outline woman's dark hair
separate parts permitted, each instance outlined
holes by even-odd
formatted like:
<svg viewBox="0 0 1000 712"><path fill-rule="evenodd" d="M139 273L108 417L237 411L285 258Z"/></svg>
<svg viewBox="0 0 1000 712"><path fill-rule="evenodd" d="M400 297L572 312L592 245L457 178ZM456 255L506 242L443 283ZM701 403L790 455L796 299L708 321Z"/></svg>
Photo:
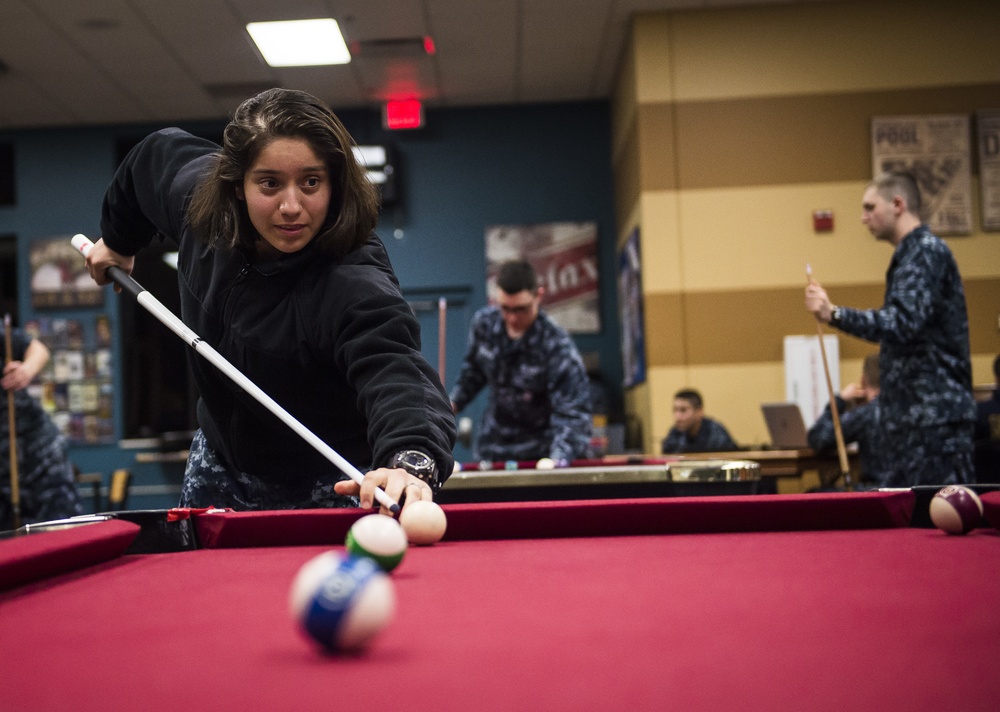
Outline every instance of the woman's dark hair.
<svg viewBox="0 0 1000 712"><path fill-rule="evenodd" d="M331 197L326 221L314 240L320 249L339 256L349 252L365 243L378 221L379 196L353 153L354 142L347 130L329 107L311 94L302 91L275 88L260 93L240 104L224 132L222 148L210 170L197 186L188 207L188 219L195 234L212 247L232 249L239 247L251 249L259 237L250 222L245 203L237 198L237 187L242 186L245 174L266 146L276 138L298 138L306 140L313 151L325 161L331 183Z"/></svg>

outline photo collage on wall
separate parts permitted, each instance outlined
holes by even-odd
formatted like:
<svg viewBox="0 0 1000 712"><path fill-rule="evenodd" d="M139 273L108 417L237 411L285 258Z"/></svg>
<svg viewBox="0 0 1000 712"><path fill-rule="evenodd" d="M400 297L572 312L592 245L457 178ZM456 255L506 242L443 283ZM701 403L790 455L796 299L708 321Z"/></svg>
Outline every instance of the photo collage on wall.
<svg viewBox="0 0 1000 712"><path fill-rule="evenodd" d="M51 357L43 370L28 389L30 394L38 400L70 444L93 444L114 442L111 331L109 317L105 314L99 314L94 317L94 327L88 339L83 321L74 319L48 318L35 319L25 323L25 332L49 347Z"/></svg>

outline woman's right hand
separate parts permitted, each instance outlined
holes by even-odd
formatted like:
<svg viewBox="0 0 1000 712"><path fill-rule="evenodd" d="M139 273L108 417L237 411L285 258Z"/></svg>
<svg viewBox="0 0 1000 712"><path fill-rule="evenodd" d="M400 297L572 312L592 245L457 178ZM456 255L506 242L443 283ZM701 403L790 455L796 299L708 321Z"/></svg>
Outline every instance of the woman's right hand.
<svg viewBox="0 0 1000 712"><path fill-rule="evenodd" d="M130 275L134 266L134 256L124 256L110 249L104 244L103 239L99 239L90 250L86 260L88 271L90 275L98 285L106 285L112 281L106 272L111 265L119 267ZM121 288L116 285L115 291L120 292Z"/></svg>

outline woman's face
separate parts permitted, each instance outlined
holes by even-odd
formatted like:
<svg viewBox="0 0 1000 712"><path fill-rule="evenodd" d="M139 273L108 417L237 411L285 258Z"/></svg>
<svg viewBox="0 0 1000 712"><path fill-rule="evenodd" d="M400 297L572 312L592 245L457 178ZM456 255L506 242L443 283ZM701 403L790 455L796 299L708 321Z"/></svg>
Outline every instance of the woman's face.
<svg viewBox="0 0 1000 712"><path fill-rule="evenodd" d="M331 193L330 177L325 163L314 151L306 139L281 137L274 139L264 147L244 176L243 184L237 188L237 196L246 203L251 223L264 241L258 243L257 257L272 258L300 251L317 235L324 223L328 212Z"/></svg>

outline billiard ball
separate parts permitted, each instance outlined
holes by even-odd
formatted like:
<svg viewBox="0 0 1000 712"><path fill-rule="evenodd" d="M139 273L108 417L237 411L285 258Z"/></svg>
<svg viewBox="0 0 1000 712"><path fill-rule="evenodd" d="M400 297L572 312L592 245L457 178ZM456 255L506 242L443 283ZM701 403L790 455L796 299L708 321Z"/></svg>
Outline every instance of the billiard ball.
<svg viewBox="0 0 1000 712"><path fill-rule="evenodd" d="M402 560L407 548L407 537L400 524L392 517L380 514L369 514L358 519L351 527L346 537L345 546L348 553L357 556L366 556L374 559L384 571L391 572Z"/></svg>
<svg viewBox="0 0 1000 712"><path fill-rule="evenodd" d="M330 652L346 652L360 650L385 628L391 619L395 608L395 594L391 580L379 567L373 559L342 554L330 551L312 558L300 568L292 583L289 598L289 612L300 630Z"/></svg>
<svg viewBox="0 0 1000 712"><path fill-rule="evenodd" d="M552 458L544 457L536 461L536 469L543 470L554 469L556 464Z"/></svg>
<svg viewBox="0 0 1000 712"><path fill-rule="evenodd" d="M399 521L410 543L417 545L429 545L440 541L445 532L447 524L446 517L441 507L432 501L424 500L416 500L405 505L400 515Z"/></svg>
<svg viewBox="0 0 1000 712"><path fill-rule="evenodd" d="M509 471L518 469L518 462L514 460L509 460L505 462L505 469Z"/></svg>
<svg viewBox="0 0 1000 712"><path fill-rule="evenodd" d="M957 485L949 485L938 491L931 500L929 510L931 519L936 527L950 534L962 535L966 533L980 524L983 514L983 505L977 494L970 488Z"/></svg>

